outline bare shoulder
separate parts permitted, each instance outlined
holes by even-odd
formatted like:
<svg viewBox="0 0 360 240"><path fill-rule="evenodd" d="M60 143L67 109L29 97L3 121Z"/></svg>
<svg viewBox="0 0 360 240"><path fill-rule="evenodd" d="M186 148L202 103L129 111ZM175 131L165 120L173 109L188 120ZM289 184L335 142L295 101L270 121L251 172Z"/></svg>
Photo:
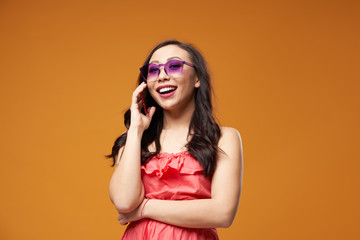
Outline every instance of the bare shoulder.
<svg viewBox="0 0 360 240"><path fill-rule="evenodd" d="M219 140L219 147L224 146L222 145L227 145L235 142L237 144L241 144L241 136L239 132L234 128L230 127L221 127L221 137Z"/></svg>
<svg viewBox="0 0 360 240"><path fill-rule="evenodd" d="M219 148L223 150L227 155L242 155L242 141L240 133L234 128L228 127L221 127L221 136L219 140L219 145L218 143Z"/></svg>

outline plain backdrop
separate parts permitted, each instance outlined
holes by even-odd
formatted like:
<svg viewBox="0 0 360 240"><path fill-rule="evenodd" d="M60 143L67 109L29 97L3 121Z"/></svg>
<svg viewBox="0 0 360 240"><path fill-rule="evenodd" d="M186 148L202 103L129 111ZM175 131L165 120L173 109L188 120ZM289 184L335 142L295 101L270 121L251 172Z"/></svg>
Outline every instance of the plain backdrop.
<svg viewBox="0 0 360 240"><path fill-rule="evenodd" d="M129 107L139 70L150 50L161 41L172 39L193 43L207 59L212 78L215 94L214 102L215 112L221 125L235 127L242 135L244 154L244 172L243 189L236 218L229 229L218 229L221 239L261 240L266 239L360 239L359 227L359 119L359 41L359 1L336 0L282 1L277 0L233 1L229 0L215 1L112 1L104 0L20 1L0 0L0 101L1 107L0 130L1 137L0 186L0 239L8 240L29 239L89 239L120 239L125 228L118 223L116 211L108 197L108 185L113 171L110 160L103 157L109 154L114 141L124 130L123 113Z"/></svg>

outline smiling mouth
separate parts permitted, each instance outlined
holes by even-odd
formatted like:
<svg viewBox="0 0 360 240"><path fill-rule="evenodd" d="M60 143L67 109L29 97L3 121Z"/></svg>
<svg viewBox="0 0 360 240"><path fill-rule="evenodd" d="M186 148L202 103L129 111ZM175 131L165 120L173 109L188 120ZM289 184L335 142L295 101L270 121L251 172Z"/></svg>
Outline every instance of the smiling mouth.
<svg viewBox="0 0 360 240"><path fill-rule="evenodd" d="M169 87L164 87L157 89L157 92L161 94L167 94L172 92L176 90L178 88L173 86L167 86Z"/></svg>

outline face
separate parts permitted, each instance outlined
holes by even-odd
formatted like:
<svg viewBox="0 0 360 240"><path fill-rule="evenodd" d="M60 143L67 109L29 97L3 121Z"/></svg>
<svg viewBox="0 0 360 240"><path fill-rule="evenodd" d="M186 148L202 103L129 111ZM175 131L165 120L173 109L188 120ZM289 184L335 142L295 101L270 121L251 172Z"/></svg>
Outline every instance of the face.
<svg viewBox="0 0 360 240"><path fill-rule="evenodd" d="M172 110L186 108L189 104L194 106L195 101L194 98L195 89L200 87L200 82L197 77L195 69L191 66L183 63L182 71L174 60L180 60L192 64L189 53L185 50L175 45L167 45L155 51L148 64L155 64L160 65L160 71L158 76L148 81L148 89L151 95L158 104L165 110Z"/></svg>

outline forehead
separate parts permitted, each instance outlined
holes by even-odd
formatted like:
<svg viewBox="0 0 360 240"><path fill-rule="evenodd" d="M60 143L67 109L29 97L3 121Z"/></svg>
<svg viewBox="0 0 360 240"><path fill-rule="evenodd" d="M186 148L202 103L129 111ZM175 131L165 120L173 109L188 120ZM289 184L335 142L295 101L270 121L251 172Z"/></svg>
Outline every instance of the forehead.
<svg viewBox="0 0 360 240"><path fill-rule="evenodd" d="M172 58L176 57L186 61L190 61L190 57L187 51L175 45L167 45L155 51L150 60L150 62L166 63L170 57L171 58Z"/></svg>

